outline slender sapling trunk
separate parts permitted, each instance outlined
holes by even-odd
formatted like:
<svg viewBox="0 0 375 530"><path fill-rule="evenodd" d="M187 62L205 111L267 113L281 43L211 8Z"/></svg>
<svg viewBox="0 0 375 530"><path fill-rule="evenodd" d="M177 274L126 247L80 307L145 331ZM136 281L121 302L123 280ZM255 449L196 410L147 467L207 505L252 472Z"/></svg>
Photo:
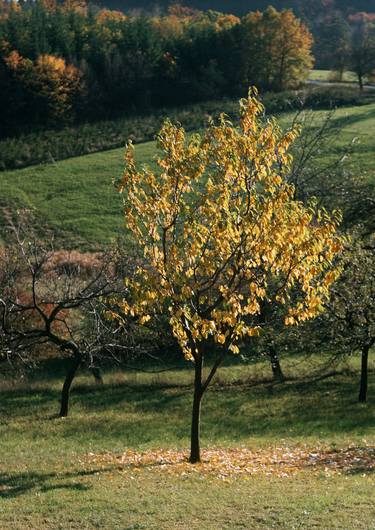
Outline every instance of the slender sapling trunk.
<svg viewBox="0 0 375 530"><path fill-rule="evenodd" d="M101 385L104 383L102 375L100 369L97 367L93 367L90 369L93 376L97 385Z"/></svg>
<svg viewBox="0 0 375 530"><path fill-rule="evenodd" d="M362 92L364 87L363 84L363 78L362 74L358 74L358 80L360 91Z"/></svg>
<svg viewBox="0 0 375 530"><path fill-rule="evenodd" d="M360 387L359 396L359 402L363 403L366 402L367 398L368 376L368 362L369 346L367 345L362 348L361 365Z"/></svg>
<svg viewBox="0 0 375 530"><path fill-rule="evenodd" d="M203 360L202 356L198 356L195 362L194 393L192 414L191 435L191 440L190 463L198 463L201 461L200 452L200 415L202 395L203 395L202 388L202 376Z"/></svg>

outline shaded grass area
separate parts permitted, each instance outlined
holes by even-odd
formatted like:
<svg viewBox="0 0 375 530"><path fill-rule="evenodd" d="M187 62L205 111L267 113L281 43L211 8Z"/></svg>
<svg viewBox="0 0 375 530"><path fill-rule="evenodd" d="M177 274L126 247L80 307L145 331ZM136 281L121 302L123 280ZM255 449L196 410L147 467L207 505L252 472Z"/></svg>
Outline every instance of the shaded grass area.
<svg viewBox="0 0 375 530"><path fill-rule="evenodd" d="M120 177L123 166L123 148L109 151L93 154L45 165L35 166L20 170L1 172L0 177L1 188L0 199L0 207L18 208L22 207L35 208L43 221L51 228L58 240L64 240L65 245L78 245L82 248L96 248L107 244L124 234L121 200L111 181ZM347 169L372 181L374 177L373 153L375 148L375 104L354 107L349 107L338 109L333 120L338 132L331 144L322 147L321 163L338 159L343 155L348 144L352 143L350 156L343 163ZM152 163L155 153L155 142L148 142L137 146L136 151L139 163ZM327 115L327 111L314 111L315 126ZM282 122L286 127L291 119L291 113L282 116Z"/></svg>
<svg viewBox="0 0 375 530"><path fill-rule="evenodd" d="M110 452L121 455L128 447L137 451L164 448L188 448L191 399L191 369L156 375L118 372L106 373L104 387L95 387L88 375L80 374L73 391L71 417L61 420L50 418L56 411L60 385L59 376L47 381L41 377L32 383L3 388L0 405L0 528L74 529L83 528L127 529L202 528L216 529L247 528L264 529L317 528L374 529L375 511L373 503L374 476L369 470L359 469L357 473L332 476L314 475L304 471L292 477L281 478L260 475L235 477L227 481L194 473L185 477L153 473L146 468L125 474L116 466L104 465L88 466L85 458L88 453ZM203 404L202 441L203 447L243 447L250 448L273 447L292 448L306 443L311 448L323 444L331 448L375 444L375 381L370 372L369 404L361 405L356 402L359 375L352 371L358 360L345 367L351 369L338 376L306 383L307 367L297 359L286 360L285 371L290 375L301 375L302 379L281 384L259 383L260 379L269 376L269 366L263 363L246 366L226 366L219 372L220 380L208 391Z"/></svg>
<svg viewBox="0 0 375 530"><path fill-rule="evenodd" d="M114 383L110 381L102 388L93 386L86 377L77 383L72 396L72 414L68 420L49 421L56 411L59 395L59 384L12 390L8 389L2 392L1 414L3 426L8 425L8 433L3 433L3 440L11 435L12 428L19 429L33 417L38 420L26 429L31 437L43 438L43 432L55 435L61 434L68 445L79 443L89 452L93 443L99 443L102 450L113 448L113 443L117 440L119 447L145 448L150 447L188 446L190 409L192 392L191 381L192 373L183 371L165 379L161 376L149 384L140 376L137 383L133 374L122 383L118 375ZM231 445L254 439L257 444L277 440L281 437L301 442L310 437L324 437L332 441L348 434L355 438L363 436L375 426L375 415L369 406L357 406L357 378L352 375L341 375L314 382L294 381L276 385L269 381L259 385L256 380L243 378L241 386L234 384L235 380L230 378L226 384L223 379L211 388L204 404L202 437L205 444ZM370 395L375 389L370 387Z"/></svg>

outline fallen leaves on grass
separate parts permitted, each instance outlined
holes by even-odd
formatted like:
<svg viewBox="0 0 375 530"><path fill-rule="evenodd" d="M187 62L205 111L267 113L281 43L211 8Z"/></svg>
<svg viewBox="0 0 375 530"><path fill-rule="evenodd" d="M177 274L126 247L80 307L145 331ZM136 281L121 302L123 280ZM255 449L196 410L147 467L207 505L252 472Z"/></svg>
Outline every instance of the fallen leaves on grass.
<svg viewBox="0 0 375 530"><path fill-rule="evenodd" d="M139 452L127 449L121 456L109 452L99 454L89 453L81 463L98 466L104 470L111 466L124 473L129 474L131 479L140 470L166 473L181 476L196 474L203 476L214 476L224 479L239 475L244 476L250 476L260 474L278 477L288 477L302 471L307 471L317 474L323 474L327 476L341 474L360 474L365 475L375 471L375 448L366 446L362 447L350 446L343 449L312 448L302 447L292 448L282 447L254 450L246 448L222 449L212 449L202 451L202 462L197 465L193 465L188 462L188 452L176 450L154 450Z"/></svg>

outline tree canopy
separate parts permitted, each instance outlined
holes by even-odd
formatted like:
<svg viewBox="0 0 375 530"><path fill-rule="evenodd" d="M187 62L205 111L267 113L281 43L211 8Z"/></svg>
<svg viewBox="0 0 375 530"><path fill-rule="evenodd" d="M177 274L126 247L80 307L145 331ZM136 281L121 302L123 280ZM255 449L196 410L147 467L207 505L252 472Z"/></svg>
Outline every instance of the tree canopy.
<svg viewBox="0 0 375 530"><path fill-rule="evenodd" d="M285 182L292 161L288 150L299 132L295 128L283 133L275 120L262 121L263 107L254 90L241 103L241 124L238 130L223 114L218 123L210 122L204 134L194 134L188 139L183 128L166 121L157 138L162 155L157 159L158 173L146 167L138 169L135 162L133 145L129 144L126 153L126 167L120 186L124 198L126 227L131 231L143 257L133 277L126 279L132 297L122 305L125 313L138 314L143 322L164 309L168 310L171 328L185 357L195 362L196 379L191 461L199 460L197 421L200 399L227 351L238 353L241 340L246 336L255 336L262 332L262 304L270 302L283 308L285 325L294 325L317 316L329 296L329 287L339 274L333 262L341 248L341 238L335 233L340 216L294 200L294 188ZM215 343L220 352L206 381L202 382L202 364L207 347Z"/></svg>

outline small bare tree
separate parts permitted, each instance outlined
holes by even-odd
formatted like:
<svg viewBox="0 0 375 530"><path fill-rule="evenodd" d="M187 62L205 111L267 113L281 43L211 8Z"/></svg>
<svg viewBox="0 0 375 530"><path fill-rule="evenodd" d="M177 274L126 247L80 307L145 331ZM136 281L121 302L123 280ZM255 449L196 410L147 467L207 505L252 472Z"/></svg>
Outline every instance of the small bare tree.
<svg viewBox="0 0 375 530"><path fill-rule="evenodd" d="M343 215L342 228L350 229L361 223L369 234L375 229L375 212L374 185L365 177L353 172L350 168L351 155L357 148L358 139L354 137L338 151L337 146L337 137L341 136L347 123L345 118L338 117L334 109L322 116L310 110L302 108L294 117L294 123L302 127L302 133L295 143L293 151L293 162L287 181L294 186L296 199L306 202L312 197L316 198L322 206L328 209L337 208L341 210ZM333 156L322 156L326 152L331 152Z"/></svg>
<svg viewBox="0 0 375 530"><path fill-rule="evenodd" d="M16 223L8 214L8 242L0 254L0 350L11 363L17 360L27 364L36 364L46 350L57 349L66 360L67 370L62 390L59 417L68 416L70 389L78 368L83 365L91 369L96 380L100 381L99 363L106 358L117 358L136 352L136 347L131 339L130 325L114 325L114 321L108 317L117 296L122 298L126 295L124 284L116 279L120 257L117 252L102 254L83 253L76 251L55 251L52 238L47 238L47 242L41 240L33 226L33 218L24 212L18 215Z"/></svg>
<svg viewBox="0 0 375 530"><path fill-rule="evenodd" d="M302 109L294 115L293 123L303 128L293 147L293 160L286 179L294 188L294 198L308 204L313 196L320 206L328 209L339 208L343 214L343 228L349 229L361 222L361 232L363 237L373 232L375 225L375 210L374 187L364 179L348 171L346 161L350 159L351 153L356 147L355 139L343 147L342 151L336 152L335 143L345 124L332 110L323 116L318 116L304 106L301 100ZM328 367L342 357L342 342L337 350L338 339L331 337L328 329L322 324L329 319L324 317L297 327L288 328L283 325L283 313L273 305L263 301L259 318L259 323L265 330L257 340L252 339L249 348L249 355L260 354L270 361L273 376L276 381L282 382L285 378L280 361L281 353L304 351L309 348L329 352L329 362L325 363ZM322 159L322 150L332 150L332 156L328 160Z"/></svg>
<svg viewBox="0 0 375 530"><path fill-rule="evenodd" d="M343 258L343 272L340 279L332 290L332 298L328 304L328 310L325 316L326 326L330 332L332 339L343 352L347 351L351 352L356 351L361 351L361 370L359 396L359 402L366 402L367 398L368 374L368 361L369 353L375 342L375 240L373 236L365 240L353 238L352 244L347 249Z"/></svg>

